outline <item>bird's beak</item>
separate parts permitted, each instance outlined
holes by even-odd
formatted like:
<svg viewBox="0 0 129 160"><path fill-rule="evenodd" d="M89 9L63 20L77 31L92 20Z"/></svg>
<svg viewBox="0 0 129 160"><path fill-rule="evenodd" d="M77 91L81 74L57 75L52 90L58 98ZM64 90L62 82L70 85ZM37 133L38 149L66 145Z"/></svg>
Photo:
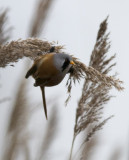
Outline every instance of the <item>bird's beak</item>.
<svg viewBox="0 0 129 160"><path fill-rule="evenodd" d="M76 64L72 61L70 61L70 64L74 65Z"/></svg>

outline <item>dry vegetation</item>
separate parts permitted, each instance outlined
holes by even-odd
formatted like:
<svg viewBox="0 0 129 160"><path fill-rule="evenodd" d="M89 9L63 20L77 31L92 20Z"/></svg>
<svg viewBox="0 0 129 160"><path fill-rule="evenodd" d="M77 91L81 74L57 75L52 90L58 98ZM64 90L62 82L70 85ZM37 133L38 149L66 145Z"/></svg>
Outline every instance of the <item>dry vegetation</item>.
<svg viewBox="0 0 129 160"><path fill-rule="evenodd" d="M112 62L116 55L110 56L112 57L107 56L109 48L110 48L109 35L106 31L107 31L107 17L101 24L98 33L93 51L92 50L89 66L87 66L81 62L75 57L73 57L75 64L73 72L70 74L66 85L68 90L69 95L66 101L66 105L71 95L72 85L83 78L85 79L81 95L76 112L74 131L72 145L70 155L70 160L72 159L72 155L74 144L76 138L82 131L86 130L87 132L82 146L89 141L94 142L90 139L96 132L103 128L104 124L113 116L110 116L103 120L103 110L104 106L112 97L109 93L113 86L120 92L123 88L121 85L122 81L118 80L115 75L109 76L109 73L113 68L116 64ZM30 160L31 158L28 139L30 135L27 127L29 123L29 118L32 116L30 110L28 102L26 98L26 82L22 79L18 89L16 98L13 108L7 132L7 142L5 143L5 147L4 160L15 160L19 156L17 150L21 150L26 160ZM63 46L58 45L54 42L50 42L41 40L37 38L29 38L25 40L20 39L15 41L7 42L10 36L10 28L5 31L6 25L5 27L7 16L7 11L0 12L0 67L5 67L14 63L23 58L23 57L27 57L33 60L37 57L42 54L47 54L54 45L57 53L63 52ZM32 21L29 37L38 37L42 29L48 14L49 9L52 3L52 0L40 0L35 13L35 16ZM45 157L49 148L53 141L54 137L56 133L57 123L57 113L54 109L50 121L49 120L45 136L45 141L41 142L39 150L37 150L36 160L46 159ZM88 148L86 152L84 149L81 155L82 160L88 159ZM94 143L90 146L96 145Z"/></svg>
<svg viewBox="0 0 129 160"><path fill-rule="evenodd" d="M109 93L110 89L111 91L112 86L116 87L118 90L122 90L123 88L118 84L122 82L114 79L115 75L111 76L107 76L112 69L116 64L117 63L112 63L112 61L115 57L115 55L111 57L108 57L107 54L110 47L110 42L108 41L109 37L108 38L109 34L107 32L106 34L107 26L107 17L100 25L94 48L92 52L89 64L90 68L94 69L92 68L96 69L98 73L99 70L100 77L105 76L95 81L93 80L87 76L84 83L81 97L77 107L75 124L74 131L73 139L70 158L71 160L74 142L78 134L86 129L88 128L86 127L92 126L90 132L89 130L83 144L89 141L94 134L104 126L104 124L113 116L111 116L104 120L100 120L102 119L103 110L105 104L110 100L112 96ZM96 74L92 74L94 79L95 75L98 75Z"/></svg>
<svg viewBox="0 0 129 160"><path fill-rule="evenodd" d="M8 41L11 35L10 36L12 28L11 26L8 26L8 18L7 13L8 15L8 10L6 9L7 10L2 10L1 8L0 15L0 44L3 44Z"/></svg>

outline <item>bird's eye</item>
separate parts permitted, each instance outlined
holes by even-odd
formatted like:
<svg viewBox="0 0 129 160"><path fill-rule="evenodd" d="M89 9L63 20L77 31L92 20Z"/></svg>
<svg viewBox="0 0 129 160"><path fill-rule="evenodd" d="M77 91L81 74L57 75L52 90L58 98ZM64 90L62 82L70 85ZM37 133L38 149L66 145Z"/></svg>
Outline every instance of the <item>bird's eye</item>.
<svg viewBox="0 0 129 160"><path fill-rule="evenodd" d="M62 71L63 71L67 68L70 63L70 60L67 58L66 58L62 67Z"/></svg>

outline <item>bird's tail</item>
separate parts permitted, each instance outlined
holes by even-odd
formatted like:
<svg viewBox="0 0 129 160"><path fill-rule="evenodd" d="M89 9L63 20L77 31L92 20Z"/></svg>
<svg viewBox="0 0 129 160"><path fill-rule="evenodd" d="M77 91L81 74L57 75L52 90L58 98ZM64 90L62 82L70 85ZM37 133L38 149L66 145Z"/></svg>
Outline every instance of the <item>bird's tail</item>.
<svg viewBox="0 0 129 160"><path fill-rule="evenodd" d="M47 109L46 105L45 92L45 87L41 86L40 86L42 93L43 105L46 118L47 120Z"/></svg>

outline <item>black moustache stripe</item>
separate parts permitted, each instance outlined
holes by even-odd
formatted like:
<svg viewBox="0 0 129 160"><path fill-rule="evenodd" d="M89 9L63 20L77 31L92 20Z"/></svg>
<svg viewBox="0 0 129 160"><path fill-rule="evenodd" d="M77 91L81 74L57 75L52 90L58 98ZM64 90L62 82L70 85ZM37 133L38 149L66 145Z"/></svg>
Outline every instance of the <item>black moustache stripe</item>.
<svg viewBox="0 0 129 160"><path fill-rule="evenodd" d="M62 67L62 71L63 71L67 68L70 63L69 59L65 59L65 61Z"/></svg>

